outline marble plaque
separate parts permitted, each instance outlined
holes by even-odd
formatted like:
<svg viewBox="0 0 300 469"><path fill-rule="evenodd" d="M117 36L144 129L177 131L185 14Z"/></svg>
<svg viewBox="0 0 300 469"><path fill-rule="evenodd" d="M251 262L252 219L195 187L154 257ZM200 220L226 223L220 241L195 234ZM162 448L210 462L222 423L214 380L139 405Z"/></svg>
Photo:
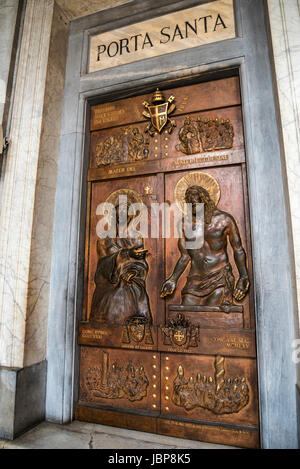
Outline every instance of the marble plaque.
<svg viewBox="0 0 300 469"><path fill-rule="evenodd" d="M236 37L235 26L233 0L219 0L163 16L98 35L90 36L90 51L88 73L102 70L182 50Z"/></svg>

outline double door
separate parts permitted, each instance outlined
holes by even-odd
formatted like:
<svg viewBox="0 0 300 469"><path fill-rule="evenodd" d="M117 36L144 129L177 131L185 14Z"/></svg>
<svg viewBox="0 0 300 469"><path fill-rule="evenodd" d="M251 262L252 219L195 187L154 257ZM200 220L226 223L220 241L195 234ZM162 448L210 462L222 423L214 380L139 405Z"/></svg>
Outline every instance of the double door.
<svg viewBox="0 0 300 469"><path fill-rule="evenodd" d="M239 84L238 77L226 79L139 96L91 107L90 168L88 174L88 200L86 220L85 295L83 316L78 328L78 342L80 346L80 391L75 415L77 419L173 436L253 448L259 446L259 433L254 309L251 252L250 226L247 198L247 180ZM202 241L195 245L189 243L194 240L183 228L189 227L188 216L183 216L185 202L202 203ZM119 225L124 207L127 232L120 234ZM132 235L129 228L134 228L139 234ZM190 229L194 226L190 213Z"/></svg>

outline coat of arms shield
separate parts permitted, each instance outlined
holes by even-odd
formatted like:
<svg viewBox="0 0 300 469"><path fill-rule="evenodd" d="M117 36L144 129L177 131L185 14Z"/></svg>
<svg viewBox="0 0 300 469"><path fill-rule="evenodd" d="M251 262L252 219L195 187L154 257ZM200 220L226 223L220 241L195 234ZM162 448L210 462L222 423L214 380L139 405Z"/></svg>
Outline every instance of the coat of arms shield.
<svg viewBox="0 0 300 469"><path fill-rule="evenodd" d="M130 336L133 340L134 342L139 343L144 339L145 331L145 324L137 321L135 322L134 322L129 325L130 331Z"/></svg>
<svg viewBox="0 0 300 469"><path fill-rule="evenodd" d="M172 335L173 343L178 346L182 346L186 344L187 340L187 329L182 327L178 327L172 331Z"/></svg>
<svg viewBox="0 0 300 469"><path fill-rule="evenodd" d="M151 117L151 121L154 128L160 132L167 123L168 121L168 108L169 102L161 104L154 106L149 106L148 109Z"/></svg>

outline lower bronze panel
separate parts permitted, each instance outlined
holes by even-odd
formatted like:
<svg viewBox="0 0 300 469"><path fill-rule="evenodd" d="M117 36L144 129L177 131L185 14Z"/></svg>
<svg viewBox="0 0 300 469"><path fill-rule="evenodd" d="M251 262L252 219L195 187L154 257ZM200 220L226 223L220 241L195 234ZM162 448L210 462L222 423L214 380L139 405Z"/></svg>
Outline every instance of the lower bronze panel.
<svg viewBox="0 0 300 469"><path fill-rule="evenodd" d="M121 428L125 428L133 430L151 433L156 433L156 424L157 420L155 417L145 416L115 411L113 411L96 408L80 405L75 405L75 420L84 421L99 424Z"/></svg>
<svg viewBox="0 0 300 469"><path fill-rule="evenodd" d="M93 347L86 347L82 346L81 351L80 374L80 385L79 402L97 405L104 407L110 407L127 410L140 411L157 414L160 408L160 362L158 353L139 351L130 351L114 349L105 349Z"/></svg>
<svg viewBox="0 0 300 469"><path fill-rule="evenodd" d="M259 448L259 433L256 429L252 430L227 428L219 426L209 425L205 425L169 420L159 418L157 421L157 433L159 434L181 438L231 446L254 449Z"/></svg>
<svg viewBox="0 0 300 469"><path fill-rule="evenodd" d="M181 354L161 354L162 384L162 400L161 413L166 417L170 416L193 421L205 421L217 424L245 425L258 428L258 410L256 368L256 361L252 359L217 356L201 356Z"/></svg>
<svg viewBox="0 0 300 469"><path fill-rule="evenodd" d="M176 421L162 418L158 418L102 409L80 405L76 405L75 410L75 419L81 421L85 421L105 425L163 435L206 442L253 449L259 448L259 432L254 429L227 428L216 425L197 424L193 423Z"/></svg>

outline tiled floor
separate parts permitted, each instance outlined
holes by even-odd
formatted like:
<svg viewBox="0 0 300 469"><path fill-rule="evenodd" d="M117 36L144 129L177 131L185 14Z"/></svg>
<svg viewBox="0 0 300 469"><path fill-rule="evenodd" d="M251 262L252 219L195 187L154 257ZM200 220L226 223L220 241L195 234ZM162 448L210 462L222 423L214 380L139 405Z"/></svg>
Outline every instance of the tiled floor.
<svg viewBox="0 0 300 469"><path fill-rule="evenodd" d="M58 425L44 422L12 442L0 440L0 449L194 449L229 449L229 447L157 435L93 424L75 421L68 425Z"/></svg>

